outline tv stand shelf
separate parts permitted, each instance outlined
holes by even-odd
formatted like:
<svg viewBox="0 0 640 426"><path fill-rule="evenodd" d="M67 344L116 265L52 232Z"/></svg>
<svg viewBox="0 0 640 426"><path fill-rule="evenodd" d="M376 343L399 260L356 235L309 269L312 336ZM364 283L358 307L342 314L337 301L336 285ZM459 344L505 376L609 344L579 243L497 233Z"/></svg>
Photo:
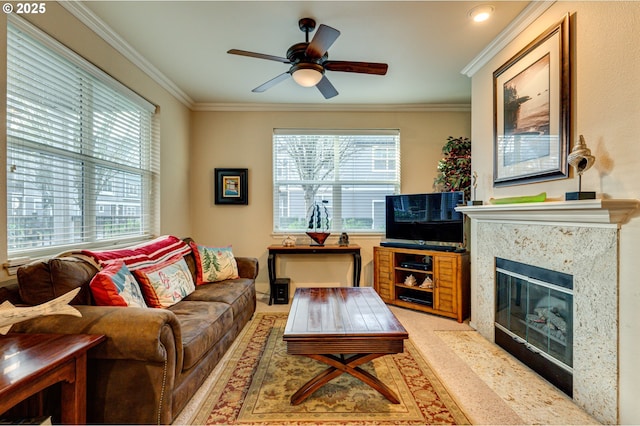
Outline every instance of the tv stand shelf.
<svg viewBox="0 0 640 426"><path fill-rule="evenodd" d="M453 318L461 322L470 315L470 286L469 253L447 252L431 250L402 248L383 246L376 246L374 250L374 289L386 303ZM407 279L411 274L415 279L415 284L411 285ZM406 267L407 263L416 267Z"/></svg>
<svg viewBox="0 0 640 426"><path fill-rule="evenodd" d="M400 283L395 283L396 287L398 287L412 290L416 291L421 292L433 293L433 288L424 288L417 286L410 286Z"/></svg>

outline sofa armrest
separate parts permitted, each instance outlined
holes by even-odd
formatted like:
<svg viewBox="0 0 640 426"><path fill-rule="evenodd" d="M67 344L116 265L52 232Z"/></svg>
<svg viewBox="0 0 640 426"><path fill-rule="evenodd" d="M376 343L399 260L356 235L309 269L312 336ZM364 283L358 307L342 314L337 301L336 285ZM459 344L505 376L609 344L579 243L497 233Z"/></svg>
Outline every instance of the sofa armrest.
<svg viewBox="0 0 640 426"><path fill-rule="evenodd" d="M108 339L92 351L92 358L105 359L121 359L163 363L168 359L177 359L176 371L180 371L183 356L181 330L178 320L174 313L166 309L74 305L81 313L83 317L73 317L65 315L53 315L36 318L12 326L11 332L28 333L89 334L104 334ZM172 351L176 354L172 356L167 351Z"/></svg>
<svg viewBox="0 0 640 426"><path fill-rule="evenodd" d="M258 275L259 269L259 264L258 259L254 258L244 257L235 257L237 263L239 276L243 278L247 278L255 280Z"/></svg>

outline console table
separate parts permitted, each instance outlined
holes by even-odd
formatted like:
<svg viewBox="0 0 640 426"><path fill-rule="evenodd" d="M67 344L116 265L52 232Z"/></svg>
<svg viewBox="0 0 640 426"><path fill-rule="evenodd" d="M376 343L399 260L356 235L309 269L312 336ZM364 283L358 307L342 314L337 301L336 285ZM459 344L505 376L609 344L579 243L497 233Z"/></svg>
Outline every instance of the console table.
<svg viewBox="0 0 640 426"><path fill-rule="evenodd" d="M352 286L359 287L361 271L361 263L360 246L355 244L350 244L346 246L334 245L298 245L292 246L274 245L268 246L268 269L270 285L270 292L269 305L272 304L275 294L274 287L276 279L276 255L311 255L315 254L324 255L352 255L354 264L353 277L353 281Z"/></svg>
<svg viewBox="0 0 640 426"><path fill-rule="evenodd" d="M75 335L14 333L0 337L0 372L0 415L29 397L56 383L61 382L61 422L67 424L86 424L86 395L87 351L107 338L102 335Z"/></svg>

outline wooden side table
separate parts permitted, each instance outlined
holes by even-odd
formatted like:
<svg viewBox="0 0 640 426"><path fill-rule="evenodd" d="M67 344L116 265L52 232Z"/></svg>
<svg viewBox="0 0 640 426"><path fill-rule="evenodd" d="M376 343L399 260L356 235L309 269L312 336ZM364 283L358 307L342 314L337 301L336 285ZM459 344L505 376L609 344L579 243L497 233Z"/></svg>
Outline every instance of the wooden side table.
<svg viewBox="0 0 640 426"><path fill-rule="evenodd" d="M0 406L0 415L29 397L56 383L61 382L61 422L67 424L86 424L86 391L87 351L107 338L102 335L76 335L12 333L0 337Z"/></svg>

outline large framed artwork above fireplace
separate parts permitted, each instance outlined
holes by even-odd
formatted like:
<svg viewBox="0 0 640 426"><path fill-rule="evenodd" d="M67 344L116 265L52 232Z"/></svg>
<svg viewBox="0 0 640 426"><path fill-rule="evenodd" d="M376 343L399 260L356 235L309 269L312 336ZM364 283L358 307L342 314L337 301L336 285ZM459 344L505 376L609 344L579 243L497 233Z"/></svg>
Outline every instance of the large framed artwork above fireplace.
<svg viewBox="0 0 640 426"><path fill-rule="evenodd" d="M639 206L639 200L583 200L504 205L469 206L456 208L471 218L471 326L490 341L499 343L504 327L498 323L505 318L505 298L509 291L517 293L508 295L516 301L518 288L523 291L526 284L509 284L500 294L497 288L498 274L503 268L496 268L496 259L505 259L511 262L535 266L570 276L572 281L570 290L553 285L545 300L541 293L535 293L528 312L513 312L511 319L517 322L518 315L531 325L542 310L555 308L558 315L565 323L558 322L560 328L572 323L572 331L553 335L558 341L549 345L551 352L570 354L571 365L566 364L567 359L553 362L572 374L569 393L576 404L603 423L618 424L618 253L619 228ZM512 334L541 334L530 327L523 327ZM538 353L541 345L539 340L528 344ZM572 308L565 303L570 292ZM564 346L559 344L564 338Z"/></svg>

